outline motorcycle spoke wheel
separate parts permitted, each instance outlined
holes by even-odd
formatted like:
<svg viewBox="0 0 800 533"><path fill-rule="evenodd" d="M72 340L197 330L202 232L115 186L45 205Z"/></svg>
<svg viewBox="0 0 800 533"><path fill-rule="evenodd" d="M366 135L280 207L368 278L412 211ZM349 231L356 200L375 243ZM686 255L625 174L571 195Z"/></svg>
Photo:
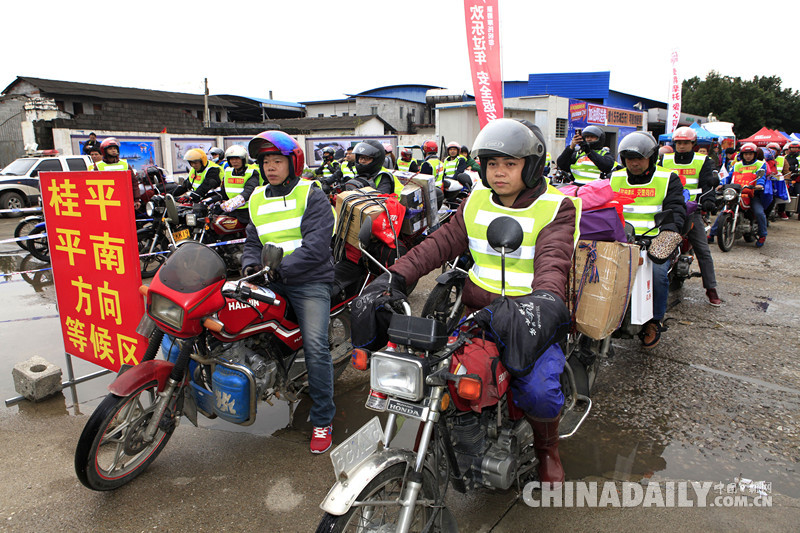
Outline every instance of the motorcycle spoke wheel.
<svg viewBox="0 0 800 533"><path fill-rule="evenodd" d="M317 533L356 533L394 531L402 508L398 502L402 496L406 471L406 465L402 463L391 466L374 478L355 499L363 505L353 506L346 514L339 516L325 514L317 529ZM417 504L415 508L409 532L421 532L431 515L432 507ZM419 499L436 500L432 476L426 473ZM433 531L439 530L434 525ZM368 504L375 501L374 505Z"/></svg>
<svg viewBox="0 0 800 533"><path fill-rule="evenodd" d="M719 229L718 244L721 251L726 252L730 251L733 245L735 239L735 235L732 218L728 215L726 215L719 225Z"/></svg>
<svg viewBox="0 0 800 533"><path fill-rule="evenodd" d="M15 229L14 234L14 238L19 238L28 236L31 232L42 220L38 219L34 219L20 222ZM28 241L16 241L18 246L23 250L28 251Z"/></svg>
<svg viewBox="0 0 800 533"><path fill-rule="evenodd" d="M166 430L160 426L151 442L146 442L144 438L145 429L152 415L157 397L157 383L149 383L125 398L109 394L91 416L79 439L75 457L75 467L79 480L90 489L101 491L115 489L125 484L143 472L158 455L168 441L174 429L172 424Z"/></svg>
<svg viewBox="0 0 800 533"><path fill-rule="evenodd" d="M160 267L166 261L167 253L160 253L156 255L145 255L151 253L164 252L168 251L168 247L163 238L148 236L138 240L138 246L140 257L140 267L142 278L149 278L153 276Z"/></svg>
<svg viewBox="0 0 800 533"><path fill-rule="evenodd" d="M463 290L464 280L460 279L443 284L437 284L432 290L426 301L422 311L421 316L434 319L445 324L447 333L451 333L455 329L459 322L464 310L464 305L460 298Z"/></svg>
<svg viewBox="0 0 800 533"><path fill-rule="evenodd" d="M343 311L336 316L331 318L329 325L329 329L328 338L330 351L333 352L343 344L351 341L351 318L348 311ZM346 369L350 361L350 355L349 351L337 359L332 360L334 371L334 380L336 380Z"/></svg>

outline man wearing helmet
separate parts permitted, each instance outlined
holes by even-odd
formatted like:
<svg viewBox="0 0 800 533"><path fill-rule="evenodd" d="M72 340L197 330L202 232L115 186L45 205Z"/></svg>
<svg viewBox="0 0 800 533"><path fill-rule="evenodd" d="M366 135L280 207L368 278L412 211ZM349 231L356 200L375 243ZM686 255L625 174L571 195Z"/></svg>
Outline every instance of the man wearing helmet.
<svg viewBox="0 0 800 533"><path fill-rule="evenodd" d="M403 187L402 183L390 172L384 167L385 155L385 150L382 144L376 140L368 139L357 144L354 149L356 160L356 169L357 175L356 180L362 180L361 186L371 186L379 192L385 194L393 194L399 202Z"/></svg>
<svg viewBox="0 0 800 533"><path fill-rule="evenodd" d="M188 178L174 191L176 196L180 195L189 197L195 202L200 201L220 186L222 177L222 170L220 166L208 159L206 154L202 149L194 148L187 151L183 159L188 162L191 167Z"/></svg>
<svg viewBox="0 0 800 533"><path fill-rule="evenodd" d="M259 173L255 164L247 165L247 151L242 145L233 145L226 150L225 155L228 166L224 170L224 176L222 182L222 194L224 201L218 205L216 212L229 212L242 223L246 225L250 221L247 203L254 189L259 186Z"/></svg>
<svg viewBox="0 0 800 533"><path fill-rule="evenodd" d="M789 192L792 196L796 196L800 195L800 141L789 141L786 146L786 152L783 158L783 164L778 167L786 181ZM778 212L783 219L789 218L785 211L787 204L782 204L778 206ZM798 217L800 220L800 213Z"/></svg>
<svg viewBox="0 0 800 533"><path fill-rule="evenodd" d="M412 159L412 149L407 147L403 147L400 152L400 158L397 162L398 170L415 173L419 172L419 166L416 160Z"/></svg>
<svg viewBox="0 0 800 533"><path fill-rule="evenodd" d="M730 183L753 187L754 193L750 202L750 206L755 216L758 227L758 238L755 243L756 247L763 247L767 234L767 222L764 204L762 200L763 191L767 177L767 166L764 162L757 159L758 148L752 143L745 143L740 150L741 160L736 162L733 167L733 171L731 175L722 180L723 184ZM764 170L764 175L758 176L760 170ZM711 233L716 232L713 226Z"/></svg>
<svg viewBox="0 0 800 533"><path fill-rule="evenodd" d="M322 179L326 183L330 184L337 177L341 175L340 164L339 162L335 160L335 149L331 146L326 146L322 152L322 164L314 170L314 174Z"/></svg>
<svg viewBox="0 0 800 533"><path fill-rule="evenodd" d="M719 182L714 176L715 166L711 159L694 151L697 136L695 130L690 127L679 127L673 133L674 153L667 153L660 157L659 164L668 170L677 173L690 196L690 201L696 201L702 196L702 209L710 213L716 212L716 204L712 192ZM717 293L714 264L709 247L702 215L698 209L689 219L692 226L687 236L696 256L709 303L718 308L722 302Z"/></svg>
<svg viewBox="0 0 800 533"><path fill-rule="evenodd" d="M469 251L475 261L461 295L469 312L481 309L481 324L486 330L523 332L528 342L521 342L516 351L508 347L512 344L504 333L497 335L505 344L503 363L516 377L511 383L515 404L525 412L534 432L540 480L552 483L564 482L564 474L558 453L558 423L564 400L558 379L564 368L564 356L558 344L564 336L569 314L565 305L565 289L577 235L577 200L566 197L542 178L546 150L543 136L539 128L529 122L505 118L492 121L484 127L475 140L473 151L480 159L481 183L458 208L451 219L389 268L393 273L392 288L404 293L407 286L439 267L447 260ZM501 294L500 257L488 248L487 227L490 221L503 216L512 216L525 228L525 237L513 267L508 264L505 289L510 299L497 298ZM377 297L386 287L389 276L385 274L368 286L354 305L369 313ZM367 341L382 334L357 321L355 313L353 319L354 345L371 346ZM524 322L521 312L522 307L543 318L532 327Z"/></svg>
<svg viewBox="0 0 800 533"><path fill-rule="evenodd" d="M619 143L620 159L625 168L613 172L610 179L611 189L635 200L624 206L625 219L635 227L636 235L646 234L652 237L663 231L679 232L683 228L686 216L686 209L683 192L684 187L678 174L657 165L658 147L656 140L650 133L637 131L629 134ZM669 285L668 277L669 261L659 264L653 264L653 319L645 324L640 336L644 348L649 349L656 346L664 329L662 323L666 311ZM672 213L673 221L655 229L655 214L668 210Z"/></svg>
<svg viewBox="0 0 800 533"><path fill-rule="evenodd" d="M340 170L341 176L337 178L345 182L356 176L355 161L354 146L352 144L345 149L345 156L340 162Z"/></svg>
<svg viewBox="0 0 800 533"><path fill-rule="evenodd" d="M442 165L441 161L438 157L438 144L432 140L428 140L422 143L422 150L424 157L422 164L420 166L420 173L434 176L438 176Z"/></svg>
<svg viewBox="0 0 800 533"><path fill-rule="evenodd" d="M451 191L454 193L461 191L464 187L471 188L472 184L472 180L464 172L467 167L467 160L460 153L461 145L457 142L451 142L447 144L447 155L442 163L441 172L436 181L437 186L442 188L443 191Z"/></svg>
<svg viewBox="0 0 800 533"><path fill-rule="evenodd" d="M226 164L225 159L225 152L221 148L217 147L212 147L208 152L209 160L223 168L225 168Z"/></svg>
<svg viewBox="0 0 800 533"><path fill-rule="evenodd" d="M303 340L303 350L309 378L309 393L313 403L310 414L313 430L310 448L312 453L324 453L332 445L332 421L336 410L333 399L333 369L328 340L331 295L334 278L334 268L331 245L334 223L334 216L328 199L315 181L301 179L300 174L304 167L304 152L295 139L282 131L265 131L253 138L247 146L251 158L255 159L267 185L256 188L250 197L248 205L251 221L247 227L242 264L244 276L261 270L261 252L264 245L271 244L283 249L283 259L278 269L268 274L272 280L270 288L287 299L296 313Z"/></svg>
<svg viewBox="0 0 800 533"><path fill-rule="evenodd" d="M557 159L557 168L571 173L576 184L582 185L595 180L608 177L615 164L614 158L609 155L608 149L604 147L605 137L603 130L596 126L589 126L581 130L577 130L569 144Z"/></svg>

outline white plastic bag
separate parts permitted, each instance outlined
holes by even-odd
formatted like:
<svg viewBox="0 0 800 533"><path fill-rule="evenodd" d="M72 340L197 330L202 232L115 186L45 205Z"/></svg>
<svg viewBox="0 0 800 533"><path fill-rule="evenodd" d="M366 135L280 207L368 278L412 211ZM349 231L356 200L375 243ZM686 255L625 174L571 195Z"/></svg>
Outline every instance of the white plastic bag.
<svg viewBox="0 0 800 533"><path fill-rule="evenodd" d="M631 292L631 324L640 325L644 324L653 318L653 264L648 256L646 250L641 250L641 256L643 263L639 266Z"/></svg>

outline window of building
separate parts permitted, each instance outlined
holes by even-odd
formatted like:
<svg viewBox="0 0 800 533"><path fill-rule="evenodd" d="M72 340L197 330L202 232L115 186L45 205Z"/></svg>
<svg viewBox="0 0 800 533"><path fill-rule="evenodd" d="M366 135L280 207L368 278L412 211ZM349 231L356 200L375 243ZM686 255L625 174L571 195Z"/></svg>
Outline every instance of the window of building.
<svg viewBox="0 0 800 533"><path fill-rule="evenodd" d="M317 117L324 117L324 113L319 113L318 112Z"/></svg>
<svg viewBox="0 0 800 533"><path fill-rule="evenodd" d="M401 106L399 108L399 115L401 119L404 117L404 108L405 107Z"/></svg>
<svg viewBox="0 0 800 533"><path fill-rule="evenodd" d="M222 115L220 111L216 111L215 114L216 122L222 122Z"/></svg>
<svg viewBox="0 0 800 533"><path fill-rule="evenodd" d="M80 102L74 102L73 105L73 111L74 115L84 114L83 104Z"/></svg>
<svg viewBox="0 0 800 533"><path fill-rule="evenodd" d="M102 104L93 104L93 109L95 113L102 111Z"/></svg>
<svg viewBox="0 0 800 533"><path fill-rule="evenodd" d="M197 110L196 112L196 116L199 120L203 120L203 111L201 110Z"/></svg>
<svg viewBox="0 0 800 533"><path fill-rule="evenodd" d="M376 106L371 106L371 111L369 112L373 115L377 115L378 113L378 107Z"/></svg>
<svg viewBox="0 0 800 533"><path fill-rule="evenodd" d="M56 100L55 103L59 111L64 111L64 103L65 102Z"/></svg>
<svg viewBox="0 0 800 533"><path fill-rule="evenodd" d="M347 112L343 112L342 115L344 117L349 116L349 113Z"/></svg>
<svg viewBox="0 0 800 533"><path fill-rule="evenodd" d="M567 119L561 118L556 118L556 138L565 138L567 131Z"/></svg>

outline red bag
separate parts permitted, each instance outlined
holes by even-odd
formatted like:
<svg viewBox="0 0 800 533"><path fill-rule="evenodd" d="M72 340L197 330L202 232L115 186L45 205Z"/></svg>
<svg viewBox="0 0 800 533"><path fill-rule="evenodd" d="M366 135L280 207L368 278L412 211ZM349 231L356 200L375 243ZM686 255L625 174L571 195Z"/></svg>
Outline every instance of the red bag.
<svg viewBox="0 0 800 533"><path fill-rule="evenodd" d="M582 200L582 210L590 210L605 204L614 199L614 192L611 188L609 180L605 179L598 179L580 187L577 192L577 197Z"/></svg>
<svg viewBox="0 0 800 533"><path fill-rule="evenodd" d="M390 247L395 249L395 236L400 234L400 231L405 214L406 207L399 203L393 195L380 195L385 198L385 204L386 211L383 212L373 221L372 228L373 235ZM389 215L387 218L387 211Z"/></svg>
<svg viewBox="0 0 800 533"><path fill-rule="evenodd" d="M453 382L449 382L450 395L457 408L462 411L472 410L480 413L484 407L495 405L506 392L509 386L510 375L500 360L499 354L495 343L475 337L470 342L456 351L451 360L450 372L457 375L464 374L476 374L481 378L482 386L481 399L472 401L463 399L459 397Z"/></svg>

